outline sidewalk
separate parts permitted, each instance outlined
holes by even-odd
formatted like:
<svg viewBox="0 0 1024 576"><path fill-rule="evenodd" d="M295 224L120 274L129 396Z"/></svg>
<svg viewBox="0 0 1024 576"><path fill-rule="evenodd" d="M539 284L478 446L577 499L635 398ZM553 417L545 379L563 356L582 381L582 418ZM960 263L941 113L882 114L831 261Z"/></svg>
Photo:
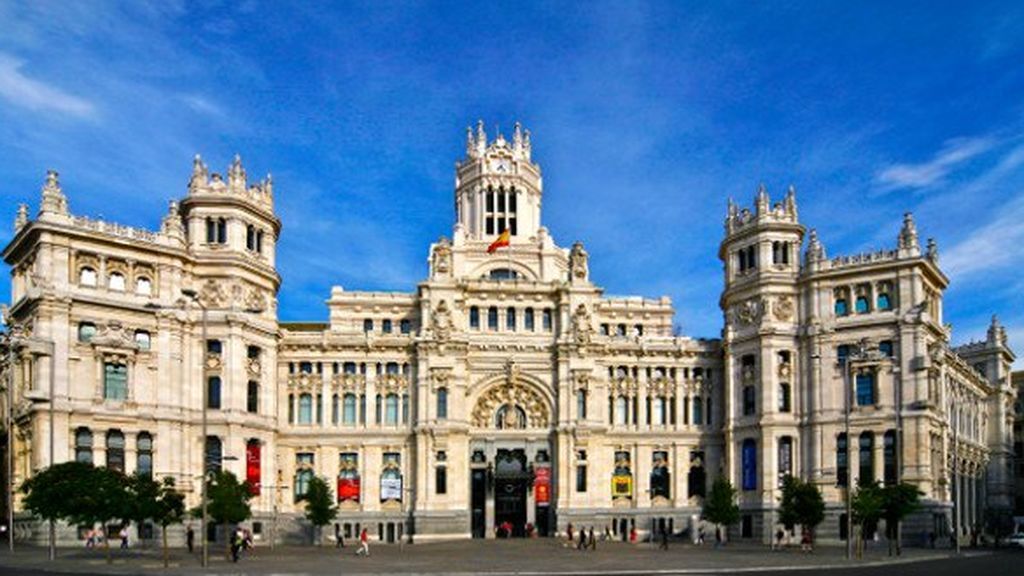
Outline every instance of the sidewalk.
<svg viewBox="0 0 1024 576"><path fill-rule="evenodd" d="M536 539L532 540L479 540L410 545L371 545L371 557L355 557L355 545L343 549L306 547L257 548L235 564L225 560L223 546L210 547L210 568L200 568L198 552L191 556L181 548L170 551L171 567L164 570L160 549L110 550L115 563L107 565L103 549L59 549L57 561L48 562L46 549L22 547L12 555L4 548L0 553L0 572L9 573L25 570L82 574L354 574L460 574L519 575L560 573L578 575L604 573L631 574L715 572L730 573L753 572L767 569L808 570L914 562L949 558L949 551L905 549L902 558L888 557L885 549L868 551L862 560L845 561L843 547L820 547L811 554L801 553L798 548L774 552L763 546L734 543L715 551L711 545L696 547L687 544L673 543L668 551L659 550L649 544L599 542L597 551L581 551L564 546L563 540Z"/></svg>

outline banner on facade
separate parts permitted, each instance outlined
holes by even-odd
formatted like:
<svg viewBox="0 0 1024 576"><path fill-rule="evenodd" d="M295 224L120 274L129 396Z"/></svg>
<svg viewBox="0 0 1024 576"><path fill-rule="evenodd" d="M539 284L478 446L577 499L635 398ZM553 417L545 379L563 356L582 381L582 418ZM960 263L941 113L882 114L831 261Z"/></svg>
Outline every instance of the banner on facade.
<svg viewBox="0 0 1024 576"><path fill-rule="evenodd" d="M534 490L535 502L537 506L549 506L550 502L550 486L551 472L549 467L539 467L535 469Z"/></svg>
<svg viewBox="0 0 1024 576"><path fill-rule="evenodd" d="M612 477L612 497L615 498L624 497L628 498L632 496L632 476L619 474Z"/></svg>
<svg viewBox="0 0 1024 576"><path fill-rule="evenodd" d="M337 495L338 502L342 502L350 500L357 502L360 500L361 483L360 478L338 478Z"/></svg>
<svg viewBox="0 0 1024 576"><path fill-rule="evenodd" d="M402 478L381 478L381 492L380 497L382 501L391 500L402 501Z"/></svg>
<svg viewBox="0 0 1024 576"><path fill-rule="evenodd" d="M249 442L246 446L246 480L249 484L249 492L254 496L259 496L261 489L261 446L259 442Z"/></svg>

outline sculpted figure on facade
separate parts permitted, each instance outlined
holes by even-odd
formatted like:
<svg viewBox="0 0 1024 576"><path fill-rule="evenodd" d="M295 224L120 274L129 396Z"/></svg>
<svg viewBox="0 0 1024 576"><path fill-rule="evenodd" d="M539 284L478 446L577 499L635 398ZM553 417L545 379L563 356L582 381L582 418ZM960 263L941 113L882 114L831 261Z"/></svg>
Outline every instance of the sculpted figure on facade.
<svg viewBox="0 0 1024 576"><path fill-rule="evenodd" d="M573 246L570 252L570 274L572 282L585 282L588 278L588 255L582 243L577 241Z"/></svg>
<svg viewBox="0 0 1024 576"><path fill-rule="evenodd" d="M785 322L789 321L793 318L795 310L795 306L791 297L787 295L781 295L772 303L772 309L776 320Z"/></svg>
<svg viewBox="0 0 1024 576"><path fill-rule="evenodd" d="M453 326L451 314L446 301L442 299L434 309L431 318L431 330L437 340L446 341L451 337Z"/></svg>
<svg viewBox="0 0 1024 576"><path fill-rule="evenodd" d="M573 316L573 332L576 344L581 347L586 347L592 342L593 329L591 320L591 316L584 303L577 306Z"/></svg>
<svg viewBox="0 0 1024 576"><path fill-rule="evenodd" d="M432 274L434 278L449 276L451 271L452 261L451 241L446 236L441 236L435 246L432 258Z"/></svg>

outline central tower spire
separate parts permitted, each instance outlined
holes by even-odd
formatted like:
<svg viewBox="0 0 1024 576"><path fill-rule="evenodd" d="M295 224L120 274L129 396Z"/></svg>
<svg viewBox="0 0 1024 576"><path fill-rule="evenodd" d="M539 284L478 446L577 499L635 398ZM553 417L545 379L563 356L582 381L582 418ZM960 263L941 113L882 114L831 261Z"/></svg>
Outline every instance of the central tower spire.
<svg viewBox="0 0 1024 576"><path fill-rule="evenodd" d="M530 133L516 121L510 143L499 134L490 142L481 119L475 131L469 126L466 130L466 158L457 163L455 192L456 214L456 225L464 230L469 240L492 240L507 229L512 244L520 243L536 236L540 223L542 184L540 167L531 161Z"/></svg>

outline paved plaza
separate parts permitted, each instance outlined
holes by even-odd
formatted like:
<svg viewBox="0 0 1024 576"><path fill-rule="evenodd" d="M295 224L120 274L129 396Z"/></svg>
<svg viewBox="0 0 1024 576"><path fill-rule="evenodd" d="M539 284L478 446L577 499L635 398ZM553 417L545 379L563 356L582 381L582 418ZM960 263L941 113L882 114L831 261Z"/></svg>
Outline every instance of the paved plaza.
<svg viewBox="0 0 1024 576"><path fill-rule="evenodd" d="M907 549L901 558L888 558L885 548L868 551L862 560L847 562L842 547L819 547L812 555L795 549L773 552L761 546L734 544L719 550L674 543L667 552L647 544L599 543L597 551L579 551L556 539L528 540L468 541L429 544L373 546L370 558L356 557L354 545L343 549L286 547L273 550L259 548L235 564L225 560L222 547L212 549L209 569L199 567L199 557L177 549L171 551L171 568L163 569L159 549L111 550L115 563L107 565L102 550L62 549L55 564L47 561L45 548L20 548L13 556L5 549L0 552L0 573L33 575L51 573L102 574L320 574L569 574L660 574L820 572L831 568L842 574L930 574L978 572L990 576L1009 574L1024 561L1024 551L965 551L961 558L953 558L948 550Z"/></svg>

